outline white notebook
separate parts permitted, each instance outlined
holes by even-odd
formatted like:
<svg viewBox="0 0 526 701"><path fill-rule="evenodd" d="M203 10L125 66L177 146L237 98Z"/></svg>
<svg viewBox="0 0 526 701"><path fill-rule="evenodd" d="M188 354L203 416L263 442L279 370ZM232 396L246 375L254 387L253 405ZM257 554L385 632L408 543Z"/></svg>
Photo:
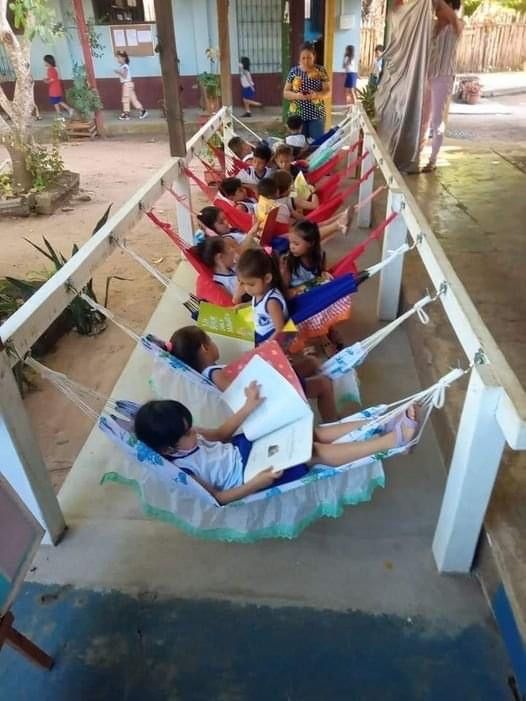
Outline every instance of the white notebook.
<svg viewBox="0 0 526 701"><path fill-rule="evenodd" d="M259 472L271 467L277 471L308 461L312 455L313 413L309 405L283 376L268 363L258 356L254 356L223 394L223 398L234 412L239 411L246 401L244 390L253 380L261 386L261 394L265 399L259 407L243 422L240 429L253 444L245 469L244 478L245 482Z"/></svg>

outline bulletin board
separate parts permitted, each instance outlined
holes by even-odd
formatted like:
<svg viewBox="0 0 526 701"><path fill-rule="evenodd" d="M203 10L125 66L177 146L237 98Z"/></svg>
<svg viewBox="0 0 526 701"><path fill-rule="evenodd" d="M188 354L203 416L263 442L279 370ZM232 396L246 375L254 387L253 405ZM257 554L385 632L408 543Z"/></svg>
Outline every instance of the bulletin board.
<svg viewBox="0 0 526 701"><path fill-rule="evenodd" d="M154 47L155 38L154 33L155 29L155 25L149 24L123 24L119 25L110 25L110 31L115 54L119 50L125 50L130 57L153 56L155 52Z"/></svg>
<svg viewBox="0 0 526 701"><path fill-rule="evenodd" d="M0 475L0 618L6 613L21 587L45 531L15 492L5 478Z"/></svg>

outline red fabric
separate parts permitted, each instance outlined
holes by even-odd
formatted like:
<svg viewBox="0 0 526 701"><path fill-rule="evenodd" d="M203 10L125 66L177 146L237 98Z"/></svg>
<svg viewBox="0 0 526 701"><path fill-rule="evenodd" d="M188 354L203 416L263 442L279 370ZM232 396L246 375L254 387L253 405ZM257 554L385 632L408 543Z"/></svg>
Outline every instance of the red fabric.
<svg viewBox="0 0 526 701"><path fill-rule="evenodd" d="M313 222L320 224L337 212L337 211L344 201L344 197L342 193L338 193L329 200L310 212L306 217L307 220Z"/></svg>
<svg viewBox="0 0 526 701"><path fill-rule="evenodd" d="M48 91L49 97L62 97L63 93L61 82L56 67L49 66L47 69Z"/></svg>
<svg viewBox="0 0 526 701"><path fill-rule="evenodd" d="M217 197L212 201L215 206L223 211L231 226L238 228L241 231L247 233L253 224L253 217L247 212L245 212L237 208L230 202L220 197Z"/></svg>
<svg viewBox="0 0 526 701"><path fill-rule="evenodd" d="M335 174L329 177L323 185L323 186L317 189L316 193L319 199L322 204L333 196L336 190L341 183L344 177L343 173L339 174Z"/></svg>
<svg viewBox="0 0 526 701"><path fill-rule="evenodd" d="M347 151L342 150L336 154L322 165L315 169L307 173L305 177L309 184L313 185L317 182L324 176L331 172L338 164L342 160L347 156Z"/></svg>
<svg viewBox="0 0 526 701"><path fill-rule="evenodd" d="M223 173L215 168L209 163L199 156L197 158L209 173L213 175L216 181L221 181L225 175Z"/></svg>
<svg viewBox="0 0 526 701"><path fill-rule="evenodd" d="M184 173L193 181L212 203L216 193L214 189L210 188L207 184L198 177L188 168L183 168Z"/></svg>
<svg viewBox="0 0 526 701"><path fill-rule="evenodd" d="M218 147L214 146L209 143L208 145L210 149L211 149L218 161L222 170L224 171L226 166L225 165L226 161L224 151Z"/></svg>
<svg viewBox="0 0 526 701"><path fill-rule="evenodd" d="M227 290L213 280L211 272L207 269L206 274L199 274L196 283L196 296L199 298L222 307L233 307L233 301Z"/></svg>
<svg viewBox="0 0 526 701"><path fill-rule="evenodd" d="M279 207L274 207L269 213L266 218L264 226L261 235L260 244L263 248L263 246L270 246L272 241L275 236L280 235L276 232L276 228L280 226L276 221L277 216L279 211Z"/></svg>

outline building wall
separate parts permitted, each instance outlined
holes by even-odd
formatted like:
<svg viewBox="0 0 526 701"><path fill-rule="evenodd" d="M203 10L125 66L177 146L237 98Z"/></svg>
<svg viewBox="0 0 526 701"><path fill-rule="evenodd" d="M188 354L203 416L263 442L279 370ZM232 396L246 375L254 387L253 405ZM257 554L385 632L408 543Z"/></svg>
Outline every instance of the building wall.
<svg viewBox="0 0 526 701"><path fill-rule="evenodd" d="M207 47L218 47L216 0L173 0L176 36L183 90L183 105L189 107L198 106L200 93L196 83L196 75L211 68L205 54ZM38 39L32 43L32 66L36 83L35 94L38 104L44 109L47 105L47 87L42 81L46 71L42 59L44 54L53 53L66 90L71 83L74 62L82 63L82 51L74 28L65 37L58 39L51 45L44 45ZM113 72L116 65L114 57L109 25L100 25L95 28L104 47L102 57L93 59L101 97L106 109L120 109L120 86ZM162 97L162 85L158 55L144 57L132 57L130 64L138 95L147 107L156 108ZM333 93L335 104L343 103L343 74L340 67L346 44L354 44L358 56L359 48L360 0L345 0L346 12L354 12L355 18L354 28L350 30L335 29L335 43ZM281 104L282 78L280 73L254 73L258 98L268 105ZM232 83L234 104L241 105L241 99L238 75L238 49L236 3L232 0L229 13ZM66 0L52 0L59 19L68 25L66 12L72 5ZM87 19L93 17L92 0L83 0ZM340 19L335 17L336 28ZM341 3L336 3L338 12ZM296 57L291 57L293 65Z"/></svg>

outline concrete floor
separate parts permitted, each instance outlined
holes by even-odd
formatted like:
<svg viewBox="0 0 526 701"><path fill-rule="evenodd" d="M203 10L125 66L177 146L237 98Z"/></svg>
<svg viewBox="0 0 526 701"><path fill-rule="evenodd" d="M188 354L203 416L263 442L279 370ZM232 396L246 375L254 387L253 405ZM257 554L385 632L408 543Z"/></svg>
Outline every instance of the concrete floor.
<svg viewBox="0 0 526 701"><path fill-rule="evenodd" d="M267 541L249 546L195 541L166 524L145 520L132 493L117 485L98 486L101 474L116 460L115 450L96 429L79 456L59 496L70 529L59 547L41 547L15 610L20 628L57 657L57 667L50 673L38 672L8 652L0 654L0 679L8 698L71 699L308 699L466 699L495 701L508 698L509 667L504 650L476 580L470 577L450 577L437 575L430 548L446 475L434 433L429 426L415 454L387 461L387 488L376 492L371 503L349 508L339 520L319 520L294 541ZM400 329L370 357L361 372L364 404L395 400L420 388L405 329ZM376 280L361 286L345 335L349 342L375 330ZM112 396L139 399L148 396L148 357L137 349L120 379ZM163 335L187 319L168 291L153 317L148 329ZM335 257L359 239L355 231L348 240L330 245ZM378 260L377 248L368 252L364 265ZM188 285L188 272L182 265L177 278Z"/></svg>

